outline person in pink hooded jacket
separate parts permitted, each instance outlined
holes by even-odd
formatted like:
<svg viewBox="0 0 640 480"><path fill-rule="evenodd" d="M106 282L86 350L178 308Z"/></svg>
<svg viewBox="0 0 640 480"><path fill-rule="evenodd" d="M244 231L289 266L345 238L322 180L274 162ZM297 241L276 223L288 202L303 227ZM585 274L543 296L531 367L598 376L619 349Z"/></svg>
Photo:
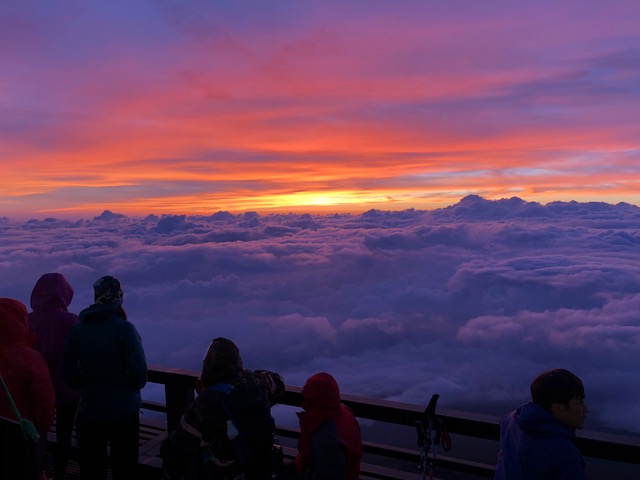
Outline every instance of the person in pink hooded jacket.
<svg viewBox="0 0 640 480"><path fill-rule="evenodd" d="M32 348L33 337L28 330L28 316L26 308L22 303L16 300L7 298L0 298L0 374L21 417L32 422L40 436L38 444L39 450L38 468L41 472L41 463L48 431L53 423L55 395L47 365L41 354ZM18 421L11 404L5 393L0 391L0 416ZM12 465L6 465L2 468L11 471Z"/></svg>
<svg viewBox="0 0 640 480"><path fill-rule="evenodd" d="M30 302L33 311L29 314L29 329L37 337L33 347L42 354L48 366L56 396L56 446L54 464L54 480L63 480L71 451L72 434L79 402L80 391L70 386L62 377L60 365L65 343L71 329L78 321L78 316L66 310L73 299L74 290L61 273L46 273L39 278L32 291Z"/></svg>

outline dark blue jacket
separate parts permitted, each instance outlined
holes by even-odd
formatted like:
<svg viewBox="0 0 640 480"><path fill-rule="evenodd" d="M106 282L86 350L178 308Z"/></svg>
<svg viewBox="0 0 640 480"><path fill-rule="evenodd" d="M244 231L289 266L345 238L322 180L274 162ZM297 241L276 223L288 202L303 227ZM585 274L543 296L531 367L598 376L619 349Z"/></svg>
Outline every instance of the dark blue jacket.
<svg viewBox="0 0 640 480"><path fill-rule="evenodd" d="M81 390L81 401L79 413L84 416L96 419L110 419L123 417L137 412L141 406L140 389L146 384L147 365L139 334L132 323L122 318L117 307L111 305L95 304L79 313L80 321L72 329L66 343L62 361L62 374L71 385Z"/></svg>
<svg viewBox="0 0 640 480"><path fill-rule="evenodd" d="M494 480L586 480L585 464L580 452L574 443L575 433L573 429L559 420L549 412L537 404L527 403L504 417L501 423L501 449L498 459Z"/></svg>

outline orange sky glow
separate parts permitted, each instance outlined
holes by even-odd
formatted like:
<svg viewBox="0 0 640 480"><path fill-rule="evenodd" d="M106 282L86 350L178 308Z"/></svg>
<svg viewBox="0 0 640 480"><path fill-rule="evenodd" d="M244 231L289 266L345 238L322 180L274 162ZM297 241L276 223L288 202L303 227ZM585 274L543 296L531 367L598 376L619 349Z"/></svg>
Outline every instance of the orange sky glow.
<svg viewBox="0 0 640 480"><path fill-rule="evenodd" d="M94 216L107 209L129 215L164 214L211 214L219 211L298 212L321 213L440 208L473 193L492 199L515 196L543 203L562 200L640 203L640 90L639 37L640 3L620 1L615 9L594 0L558 4L545 1L518 5L503 0L486 6L473 2L368 2L307 4L298 2L261 2L259 9L242 9L242 2L189 5L96 2L71 11L28 2L0 6L0 189L0 216L24 218Z"/></svg>

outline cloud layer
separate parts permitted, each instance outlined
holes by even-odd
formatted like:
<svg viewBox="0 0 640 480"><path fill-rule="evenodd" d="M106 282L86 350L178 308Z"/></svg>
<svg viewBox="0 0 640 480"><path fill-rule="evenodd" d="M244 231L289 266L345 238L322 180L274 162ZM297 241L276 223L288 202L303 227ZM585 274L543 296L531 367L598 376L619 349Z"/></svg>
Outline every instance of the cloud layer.
<svg viewBox="0 0 640 480"><path fill-rule="evenodd" d="M640 373L637 368L640 357L640 208L625 204L555 202L544 205L513 198L494 202L470 195L451 207L430 211L409 210L397 212L372 210L359 215L271 215L218 213L206 216L153 216L138 218L107 212L91 220L0 220L0 292L26 302L39 275L57 270L65 275L77 291L71 309L77 312L92 303L92 282L106 273L120 278L125 290L125 309L141 333L150 363L197 369L211 337L226 336L238 342L248 368L270 368L282 372L288 384L302 385L309 375L323 369L336 375L344 392L424 404L433 392L442 394L441 405L500 415L527 399L530 380L544 369L564 366L584 379L592 413L589 428L627 429L640 434Z"/></svg>

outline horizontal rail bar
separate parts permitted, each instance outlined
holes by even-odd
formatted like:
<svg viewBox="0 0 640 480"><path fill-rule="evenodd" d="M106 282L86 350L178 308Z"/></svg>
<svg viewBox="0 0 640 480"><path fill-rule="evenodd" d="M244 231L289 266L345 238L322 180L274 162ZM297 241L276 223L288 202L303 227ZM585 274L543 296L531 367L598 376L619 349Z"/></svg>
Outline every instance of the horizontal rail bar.
<svg viewBox="0 0 640 480"><path fill-rule="evenodd" d="M590 431L579 431L576 443L585 456L626 463L640 464L640 437L628 435L613 434ZM412 426L423 417L424 407L416 405L346 394L342 394L342 401L351 408L357 417L406 426ZM499 417L444 408L438 408L438 416L444 420L450 433L486 440L500 441ZM148 377L149 382L170 385L173 390L183 388L193 390L199 374L192 370L154 366L149 366ZM296 386L288 386L280 403L291 406L300 407L302 403L301 388ZM160 405L153 402L147 402L152 410L158 410Z"/></svg>

